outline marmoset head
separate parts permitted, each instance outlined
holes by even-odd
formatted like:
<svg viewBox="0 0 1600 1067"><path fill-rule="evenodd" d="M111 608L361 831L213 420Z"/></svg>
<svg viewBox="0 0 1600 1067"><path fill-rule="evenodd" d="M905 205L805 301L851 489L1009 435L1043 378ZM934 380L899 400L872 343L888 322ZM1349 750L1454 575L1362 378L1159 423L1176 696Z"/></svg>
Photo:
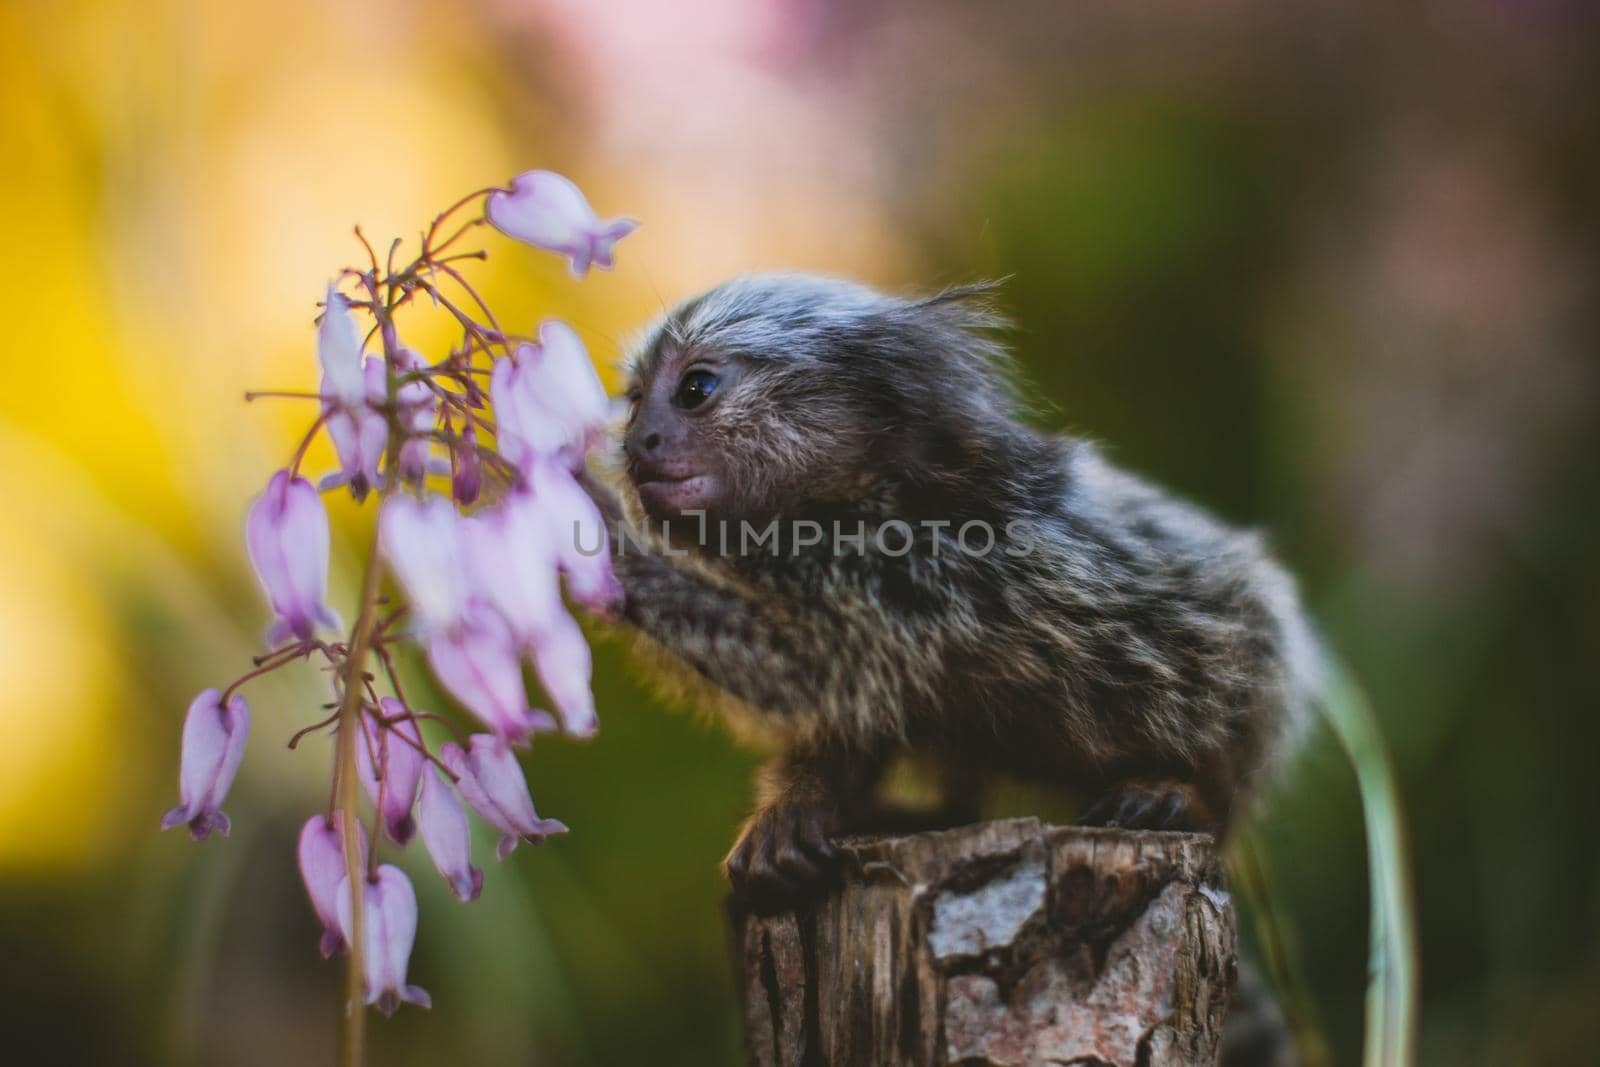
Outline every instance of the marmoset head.
<svg viewBox="0 0 1600 1067"><path fill-rule="evenodd" d="M679 306L648 331L630 366L629 415L625 441L628 474L649 514L662 520L700 509L713 516L760 517L859 502L885 488L927 493L971 477L998 440L1015 431L1007 352L991 335L1003 322L988 306L989 285L952 289L926 298L900 299L845 280L775 273L739 277Z"/></svg>

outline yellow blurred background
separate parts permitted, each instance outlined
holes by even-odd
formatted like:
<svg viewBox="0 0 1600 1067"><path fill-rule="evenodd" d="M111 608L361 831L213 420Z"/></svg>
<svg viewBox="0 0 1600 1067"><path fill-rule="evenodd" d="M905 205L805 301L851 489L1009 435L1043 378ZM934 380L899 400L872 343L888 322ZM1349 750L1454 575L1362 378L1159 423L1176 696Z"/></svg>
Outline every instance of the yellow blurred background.
<svg viewBox="0 0 1600 1067"><path fill-rule="evenodd" d="M683 295L757 263L803 263L871 274L893 249L859 182L831 189L828 174L861 161L816 159L829 149L815 106L740 64L742 49L760 47L778 6L715 4L683 12L652 3L618 4L602 17L585 4L499 5L464 14L445 4L290 3L263 6L174 3L9 4L3 9L4 187L15 267L6 339L7 377L41 382L3 395L6 499L17 502L4 531L10 583L0 684L14 695L0 786L0 862L70 866L91 861L113 826L104 813L128 782L109 738L143 670L116 649L115 623L96 600L109 568L195 614L195 636L239 635L215 650L238 661L260 612L237 619L240 508L304 426L304 410L242 405L246 387L305 388L314 378L309 328L321 288L340 265L360 259L350 228L358 222L375 241L409 237L458 195L536 165L576 175L601 209L647 219L617 274L577 287L550 264L495 239L487 290L528 322L552 313L574 321L602 363L617 356L621 335ZM668 132L669 119L715 103L726 111L701 134L721 138L715 164ZM692 39L707 30L722 50L640 73L668 32ZM48 808L61 833L29 833L30 821ZM638 93L652 105L617 114L617 93ZM523 38L524 55L505 55L507 38Z"/></svg>
<svg viewBox="0 0 1600 1067"><path fill-rule="evenodd" d="M1020 352L1052 424L1102 437L1119 457L1240 521L1270 527L1332 635L1368 680L1398 756L1417 843L1425 985L1424 1062L1572 1062L1599 1037L1593 688L1596 627L1594 290L1600 51L1594 14L1578 3L1173 3L473 0L237 3L0 0L0 185L7 267L0 289L0 880L0 998L20 1021L0 1036L22 1062L331 1063L338 968L320 963L293 869L293 829L325 783L324 751L280 745L322 698L314 672L287 670L251 690L257 726L230 809L235 835L198 846L155 830L174 793L180 716L193 692L241 672L267 619L241 550L242 511L306 424L293 402L243 403L243 390L313 384L312 318L327 279L360 254L350 229L406 240L460 194L538 166L575 178L601 213L641 218L614 271L577 284L554 259L488 235L483 291L509 325L557 315L577 327L608 378L630 335L664 307L741 270L796 266L911 288L1006 274ZM602 738L590 748L552 742L529 762L536 800L575 833L491 870L484 900L459 907L416 865L423 902L414 974L438 1007L375 1025L375 1062L732 1063L740 1060L715 866L744 807L752 755L657 702L613 635L596 652ZM1342 1062L1357 1049L1365 914L1360 827L1347 770L1318 741L1265 820L1319 1015ZM336 502L335 604L347 604L366 517Z"/></svg>

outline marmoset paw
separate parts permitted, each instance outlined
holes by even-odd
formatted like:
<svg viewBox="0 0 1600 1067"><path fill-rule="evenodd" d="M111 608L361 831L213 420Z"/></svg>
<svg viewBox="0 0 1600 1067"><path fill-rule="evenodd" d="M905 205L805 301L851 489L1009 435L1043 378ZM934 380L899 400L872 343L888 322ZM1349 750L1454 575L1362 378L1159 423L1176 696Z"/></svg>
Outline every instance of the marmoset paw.
<svg viewBox="0 0 1600 1067"><path fill-rule="evenodd" d="M837 872L838 855L828 838L838 828L837 814L828 806L779 802L756 812L746 823L739 838L724 863L724 871L736 896L753 910L764 915L787 910L817 896L831 885Z"/></svg>
<svg viewBox="0 0 1600 1067"><path fill-rule="evenodd" d="M585 468L580 470L576 476L578 482L591 498L604 519L611 522L622 518L622 508L619 495L615 489Z"/></svg>
<svg viewBox="0 0 1600 1067"><path fill-rule="evenodd" d="M1082 825L1152 830L1215 832L1215 820L1193 786L1173 779L1138 779L1124 782L1106 792L1090 805L1079 820Z"/></svg>

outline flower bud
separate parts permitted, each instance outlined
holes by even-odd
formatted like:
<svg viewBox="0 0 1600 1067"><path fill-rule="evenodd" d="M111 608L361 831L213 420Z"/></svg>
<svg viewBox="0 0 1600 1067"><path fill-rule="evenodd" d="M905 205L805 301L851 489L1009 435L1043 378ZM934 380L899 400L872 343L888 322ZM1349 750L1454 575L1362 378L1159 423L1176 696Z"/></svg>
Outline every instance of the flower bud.
<svg viewBox="0 0 1600 1067"><path fill-rule="evenodd" d="M291 636L305 642L312 638L318 625L336 629L341 627L338 617L324 604L327 588L330 534L327 513L313 485L283 469L272 477L265 492L252 505L246 521L246 542L251 563L278 618L266 634L269 645L277 645Z"/></svg>
<svg viewBox="0 0 1600 1067"><path fill-rule="evenodd" d="M373 878L364 880L363 951L367 1005L375 1004L385 1016L391 1016L402 1002L425 1008L431 1007L431 999L425 990L406 981L409 958L414 944L417 922L417 906L414 889L405 874L396 867L385 864L378 868ZM347 941L351 939L350 889L346 878L336 890L340 927Z"/></svg>
<svg viewBox="0 0 1600 1067"><path fill-rule="evenodd" d="M636 221L626 218L599 220L579 188L567 178L549 171L533 170L514 177L509 189L494 190L487 199L486 216L491 224L509 237L566 257L573 276L583 278L591 265L604 270L612 269L615 244L638 227Z"/></svg>
<svg viewBox="0 0 1600 1067"><path fill-rule="evenodd" d="M343 850L342 815L336 812L332 817L317 815L308 820L300 833L297 852L301 876L313 909L324 927L319 948L324 959L346 951L347 946L340 920L339 897L347 872ZM357 823L358 848L360 853L359 868L365 871L367 858L367 841L364 829Z"/></svg>
<svg viewBox="0 0 1600 1067"><path fill-rule="evenodd" d="M504 834L497 849L497 857L503 861L522 839L538 845L549 835L567 832L567 827L558 820L540 818L536 812L522 771L508 745L492 735L471 735L465 750L453 743L447 743L441 748L440 759L458 779L457 790L478 815Z"/></svg>
<svg viewBox="0 0 1600 1067"><path fill-rule="evenodd" d="M484 873L470 863L470 829L466 814L456 793L435 768L427 767L423 772L418 808L418 821L423 842L437 870L449 885L453 894L464 902L474 900L481 894Z"/></svg>
<svg viewBox="0 0 1600 1067"><path fill-rule="evenodd" d="M337 403L353 408L362 404L365 398L366 386L363 370L362 337L347 299L331 284L328 288L324 312L318 330L317 352L324 371L324 391L334 398Z"/></svg>
<svg viewBox="0 0 1600 1067"><path fill-rule="evenodd" d="M398 477L408 484L420 486L430 472L432 441L428 438L436 423L439 401L426 381L419 379L402 383L396 390L396 399L401 411L401 421L409 436L401 446L397 460ZM397 358L398 371L405 374L424 371L427 366L426 361L411 348L401 348Z"/></svg>
<svg viewBox="0 0 1600 1067"><path fill-rule="evenodd" d="M221 702L221 693L213 688L200 693L189 706L183 729L179 778L181 803L166 813L160 826L164 830L187 823L192 839L200 842L215 831L227 836L232 825L220 808L241 763L250 725L250 711L242 695L233 693L225 708Z"/></svg>
<svg viewBox="0 0 1600 1067"><path fill-rule="evenodd" d="M451 451L452 471L452 494L456 502L463 507L468 506L476 501L481 491L482 482L481 461L478 451L477 433L470 423L462 429L460 446Z"/></svg>

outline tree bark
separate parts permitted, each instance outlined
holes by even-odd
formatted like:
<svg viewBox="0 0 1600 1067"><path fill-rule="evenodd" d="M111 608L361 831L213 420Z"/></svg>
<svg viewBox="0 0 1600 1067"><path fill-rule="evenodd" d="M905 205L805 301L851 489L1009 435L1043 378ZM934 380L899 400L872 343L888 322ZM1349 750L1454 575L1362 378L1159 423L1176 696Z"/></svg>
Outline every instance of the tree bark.
<svg viewBox="0 0 1600 1067"><path fill-rule="evenodd" d="M1235 919L1209 836L1046 826L1031 818L990 822L938 833L843 839L844 868L841 887L808 911L764 917L732 912L750 1064L760 1067L1080 1064L1113 1067L1214 1065L1235 970Z"/></svg>

